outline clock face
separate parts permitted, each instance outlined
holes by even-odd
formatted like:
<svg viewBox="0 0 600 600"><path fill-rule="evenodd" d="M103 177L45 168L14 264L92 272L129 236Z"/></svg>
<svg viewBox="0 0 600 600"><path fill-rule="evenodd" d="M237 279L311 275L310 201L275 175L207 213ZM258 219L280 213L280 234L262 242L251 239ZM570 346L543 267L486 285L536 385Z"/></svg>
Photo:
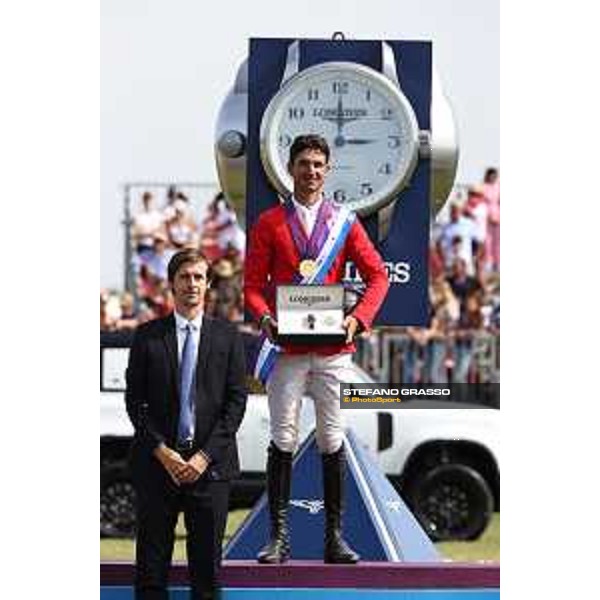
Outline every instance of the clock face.
<svg viewBox="0 0 600 600"><path fill-rule="evenodd" d="M408 182L417 162L419 128L412 108L403 93L383 75L366 66L351 63L331 62L314 66L300 72L289 79L272 99L263 116L261 127L261 155L264 167L271 181L280 193L287 195L292 192L293 182L287 170L290 146L297 135L313 133L323 136L330 146L332 168L326 180L325 189L326 195L363 215L371 213L391 201Z"/></svg>

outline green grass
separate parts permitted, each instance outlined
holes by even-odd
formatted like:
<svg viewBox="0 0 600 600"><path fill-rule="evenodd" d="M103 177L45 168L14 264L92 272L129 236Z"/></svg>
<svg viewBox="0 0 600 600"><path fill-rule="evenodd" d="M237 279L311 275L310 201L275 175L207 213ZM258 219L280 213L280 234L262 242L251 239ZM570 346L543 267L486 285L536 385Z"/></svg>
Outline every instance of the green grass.
<svg viewBox="0 0 600 600"><path fill-rule="evenodd" d="M480 538L474 541L466 542L445 542L437 544L438 549L447 558L458 561L500 560L500 513L495 513L489 526ZM134 540L100 539L100 560L134 560ZM247 510L237 510L229 513L225 537L225 543L229 540L247 514ZM176 529L176 541L174 553L174 560L185 560L185 530L181 518Z"/></svg>
<svg viewBox="0 0 600 600"><path fill-rule="evenodd" d="M456 561L468 561L487 560L500 561L500 513L495 513L490 523L485 531L478 539L473 541L457 542L443 542L436 544L439 551L446 557Z"/></svg>

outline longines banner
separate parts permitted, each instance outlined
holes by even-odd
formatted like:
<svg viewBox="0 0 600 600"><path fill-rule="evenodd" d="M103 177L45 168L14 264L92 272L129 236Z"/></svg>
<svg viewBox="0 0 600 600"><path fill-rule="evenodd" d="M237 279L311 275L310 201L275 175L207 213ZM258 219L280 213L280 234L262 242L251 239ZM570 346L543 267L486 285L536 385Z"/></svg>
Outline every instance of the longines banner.
<svg viewBox="0 0 600 600"><path fill-rule="evenodd" d="M292 184L286 169L289 147L295 136L304 133L319 133L327 139L332 151L332 169L325 188L328 195L357 213L385 261L391 287L376 323L390 325L425 325L428 321L428 251L430 216L430 158L425 148L431 128L432 74L431 43L418 41L251 39L248 69L248 126L246 214L248 230L262 211L276 204L279 196L288 194ZM360 278L353 264L348 263L345 281L360 289Z"/></svg>

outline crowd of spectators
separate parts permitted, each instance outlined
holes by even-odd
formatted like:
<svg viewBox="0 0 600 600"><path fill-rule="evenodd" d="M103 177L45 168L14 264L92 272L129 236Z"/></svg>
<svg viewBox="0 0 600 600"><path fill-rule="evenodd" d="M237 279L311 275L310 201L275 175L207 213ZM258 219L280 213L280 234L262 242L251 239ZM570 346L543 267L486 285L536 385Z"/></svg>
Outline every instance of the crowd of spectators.
<svg viewBox="0 0 600 600"><path fill-rule="evenodd" d="M476 380L473 362L477 341L484 333L498 334L500 329L500 256L499 249L500 219L499 206L500 198L498 169L491 168L486 170L483 184L469 187L465 197L452 199L447 216L441 215L432 226L430 254L430 304L431 318L429 327L409 327L405 329L407 341L403 349L402 379L404 383L444 383L450 380L455 383L464 383Z"/></svg>
<svg viewBox="0 0 600 600"><path fill-rule="evenodd" d="M430 304L431 318L429 327L408 327L404 329L407 340L403 350L402 382L444 383L451 377L452 382L467 382L473 380L472 367L476 339L482 333L499 333L500 322L499 177L497 169L491 168L485 172L482 184L469 187L463 197L453 197L446 214L440 214L432 226L430 253ZM101 292L101 330L133 329L141 322L168 314L174 307L167 280L167 263L174 252L185 247L199 247L211 263L213 281L206 297L206 313L240 323L243 319L242 276L246 236L238 223L235 211L221 192L210 203L202 220L197 219L186 194L170 187L163 209L156 208L153 193L143 193L140 211L134 215L131 233L134 247L134 267L136 275L137 310L134 309L134 296L128 292L118 293Z"/></svg>
<svg viewBox="0 0 600 600"><path fill-rule="evenodd" d="M172 185L168 190L163 208L156 208L154 194L148 190L142 193L140 209L134 213L131 226L131 237L133 248L133 269L135 276L135 296L129 292L101 291L101 331L111 331L135 328L138 324L170 313L173 308L173 299L168 283L167 266L173 254L183 248L199 248L209 260L213 274L212 284L206 295L206 313L239 322L243 318L242 277L245 235L237 220L236 212L221 192L209 204L204 218L200 219L187 196Z"/></svg>

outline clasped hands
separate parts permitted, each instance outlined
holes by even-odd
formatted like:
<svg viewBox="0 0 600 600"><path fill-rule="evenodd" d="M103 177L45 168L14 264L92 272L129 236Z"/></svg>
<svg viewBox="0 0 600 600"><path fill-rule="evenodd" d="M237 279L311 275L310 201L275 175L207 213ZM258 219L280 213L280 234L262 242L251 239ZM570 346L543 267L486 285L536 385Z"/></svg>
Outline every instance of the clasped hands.
<svg viewBox="0 0 600 600"><path fill-rule="evenodd" d="M179 486L184 483L193 483L197 481L204 472L208 466L208 462L205 457L201 452L197 452L187 461L176 451L162 444L154 451L155 456L161 463L170 476L174 483Z"/></svg>

